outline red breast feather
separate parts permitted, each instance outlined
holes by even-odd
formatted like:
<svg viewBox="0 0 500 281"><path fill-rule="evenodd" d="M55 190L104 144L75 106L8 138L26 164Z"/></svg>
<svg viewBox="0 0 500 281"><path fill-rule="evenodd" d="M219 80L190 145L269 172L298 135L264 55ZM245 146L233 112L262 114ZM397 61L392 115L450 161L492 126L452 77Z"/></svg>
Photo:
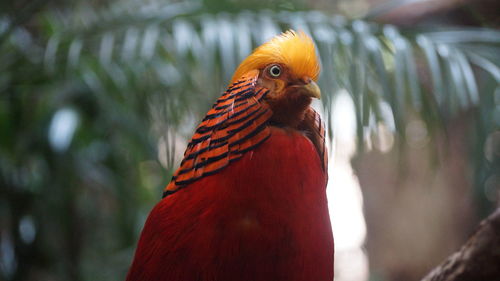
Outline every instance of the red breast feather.
<svg viewBox="0 0 500 281"><path fill-rule="evenodd" d="M258 147L216 174L205 177L159 202L152 211L145 225L132 266L127 277L129 281L147 280L212 281L268 281L333 281L333 241L328 213L325 184L326 178L317 152L310 140L298 132L272 128L270 138Z"/></svg>

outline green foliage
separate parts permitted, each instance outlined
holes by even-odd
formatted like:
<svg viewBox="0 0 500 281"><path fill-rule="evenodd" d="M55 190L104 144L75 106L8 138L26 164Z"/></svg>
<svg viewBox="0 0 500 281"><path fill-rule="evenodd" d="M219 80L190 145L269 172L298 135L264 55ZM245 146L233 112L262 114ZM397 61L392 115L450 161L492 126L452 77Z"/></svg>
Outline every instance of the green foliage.
<svg viewBox="0 0 500 281"><path fill-rule="evenodd" d="M359 140L377 129L377 122L394 123L394 132L403 139L408 114L419 114L432 131L444 129L447 120L468 109L475 109L475 149L478 187L484 181L488 164L480 152L488 134L499 127L500 32L486 29L434 30L401 30L389 25L384 26L362 21L351 21L319 12L258 10L229 13L216 13L203 7L213 1L207 0L198 6L191 3L162 4L156 1L142 6L127 2L96 8L81 3L71 12L46 8L21 20L6 15L0 16L0 230L0 279L9 280L122 280L131 258L139 232L152 203L158 199L172 169L176 139L189 137L193 127L224 88L237 64L255 47L281 31L291 28L304 30L314 37L321 57L323 70L320 85L325 95L323 102L327 120L330 120L332 103L340 89L347 89L355 104ZM165 168L157 161L160 137L166 147Z"/></svg>

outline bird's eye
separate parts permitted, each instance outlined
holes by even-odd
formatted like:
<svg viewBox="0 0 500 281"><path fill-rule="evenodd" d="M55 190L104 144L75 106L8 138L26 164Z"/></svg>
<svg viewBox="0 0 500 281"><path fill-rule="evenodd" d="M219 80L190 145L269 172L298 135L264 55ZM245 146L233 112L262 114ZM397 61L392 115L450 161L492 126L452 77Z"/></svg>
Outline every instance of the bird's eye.
<svg viewBox="0 0 500 281"><path fill-rule="evenodd" d="M281 73L281 67L278 65L274 65L269 68L269 72L270 76L275 77L279 77Z"/></svg>

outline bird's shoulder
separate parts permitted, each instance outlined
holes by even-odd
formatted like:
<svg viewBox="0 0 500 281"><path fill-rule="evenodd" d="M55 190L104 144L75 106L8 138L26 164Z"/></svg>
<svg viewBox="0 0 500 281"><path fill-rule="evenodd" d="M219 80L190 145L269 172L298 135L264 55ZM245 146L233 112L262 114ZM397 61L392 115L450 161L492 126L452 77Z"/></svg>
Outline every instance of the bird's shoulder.
<svg viewBox="0 0 500 281"><path fill-rule="evenodd" d="M218 173L233 162L237 161L246 153L254 150L271 137L271 129L276 127L269 122L273 113L264 100L270 90L258 84L258 72L250 72L232 84L214 104L196 130L185 151L183 160L164 191L164 197L171 194L188 185L206 176ZM322 161L322 168L326 171L326 160L325 131L319 113L310 107L305 111L303 121L295 128L276 128L282 130L301 133L311 141Z"/></svg>

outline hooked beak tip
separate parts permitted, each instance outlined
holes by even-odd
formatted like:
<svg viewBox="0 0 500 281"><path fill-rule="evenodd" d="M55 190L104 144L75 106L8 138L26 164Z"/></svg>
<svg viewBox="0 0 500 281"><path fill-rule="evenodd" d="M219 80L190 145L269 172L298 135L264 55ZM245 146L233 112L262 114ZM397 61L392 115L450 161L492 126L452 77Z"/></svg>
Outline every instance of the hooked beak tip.
<svg viewBox="0 0 500 281"><path fill-rule="evenodd" d="M306 95L310 97L320 99L321 97L321 91L319 87L315 81L311 80L311 81L303 86L302 85L303 93Z"/></svg>

